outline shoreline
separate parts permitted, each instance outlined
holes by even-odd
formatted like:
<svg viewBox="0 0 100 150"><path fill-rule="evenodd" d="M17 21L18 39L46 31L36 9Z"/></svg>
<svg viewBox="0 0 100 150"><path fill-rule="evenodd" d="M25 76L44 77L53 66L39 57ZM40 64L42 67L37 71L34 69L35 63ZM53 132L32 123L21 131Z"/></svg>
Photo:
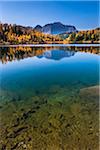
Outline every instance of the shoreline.
<svg viewBox="0 0 100 150"><path fill-rule="evenodd" d="M96 41L92 42L87 41L81 42L83 41L77 42L70 41L68 42L60 41L57 41L53 42L47 42L41 43L37 42L29 43L17 43L19 44L14 43L4 42L5 43L0 43L0 46L8 46L11 45L9 46L14 45L91 45L89 46L94 45L100 45L100 41Z"/></svg>
<svg viewBox="0 0 100 150"><path fill-rule="evenodd" d="M76 44L78 43L67 44L63 44L65 43L61 44L60 43L58 44L53 44L55 43L49 44L45 44L47 43L43 44L0 44L0 47L12 47L23 46L28 47L28 46L32 47L35 46L33 47L44 46L42 47L47 46L85 46L83 47L90 46L100 46L100 43L96 44L92 44L88 43L84 44L85 43Z"/></svg>

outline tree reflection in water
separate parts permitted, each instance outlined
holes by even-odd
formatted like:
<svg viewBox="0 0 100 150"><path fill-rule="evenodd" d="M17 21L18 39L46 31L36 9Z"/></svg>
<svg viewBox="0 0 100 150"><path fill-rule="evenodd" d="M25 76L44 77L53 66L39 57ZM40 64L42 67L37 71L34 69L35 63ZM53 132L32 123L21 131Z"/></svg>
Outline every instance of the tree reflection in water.
<svg viewBox="0 0 100 150"><path fill-rule="evenodd" d="M89 46L84 47L84 46L79 47L75 46L55 46L39 47L19 46L17 47L0 47L0 60L2 63L6 63L10 61L10 62L16 60L20 60L25 58L37 56L39 58L45 57L45 58L49 59L60 60L62 58L66 57L70 57L74 55L75 55L75 53L79 51L82 52L87 52L95 54L99 54L99 47L94 46L88 47Z"/></svg>

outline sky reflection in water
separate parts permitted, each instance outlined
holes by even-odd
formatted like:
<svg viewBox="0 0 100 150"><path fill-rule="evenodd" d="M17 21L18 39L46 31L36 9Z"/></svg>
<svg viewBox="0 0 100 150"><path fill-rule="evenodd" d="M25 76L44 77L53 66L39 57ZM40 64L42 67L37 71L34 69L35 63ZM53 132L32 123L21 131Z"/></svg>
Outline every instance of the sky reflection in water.
<svg viewBox="0 0 100 150"><path fill-rule="evenodd" d="M19 93L19 90L21 95L25 95L29 94L29 97L35 90L41 91L41 90L46 92L50 87L57 85L62 86L69 87L73 89L76 88L80 88L95 85L97 85L99 81L99 77L98 76L99 72L98 67L99 69L99 57L97 53L98 53L98 47L96 48L91 49L91 47L85 48L83 50L80 48L76 50L74 46L74 48L62 47L51 47L47 48L43 47L35 48L27 49L27 53L25 52L25 48L20 48L22 49L16 52L16 48L6 48L5 52L4 53L2 48L1 53L2 55L0 60L4 63L3 64L0 62L1 89L6 90L13 92Z"/></svg>

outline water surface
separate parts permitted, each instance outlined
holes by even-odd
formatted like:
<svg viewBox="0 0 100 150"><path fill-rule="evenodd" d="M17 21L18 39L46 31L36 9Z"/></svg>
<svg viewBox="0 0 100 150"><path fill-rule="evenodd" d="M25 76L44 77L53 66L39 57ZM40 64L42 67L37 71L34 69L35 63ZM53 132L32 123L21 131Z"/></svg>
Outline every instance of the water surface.
<svg viewBox="0 0 100 150"><path fill-rule="evenodd" d="M98 149L98 94L94 95L92 91L88 93L88 89L82 91L82 89L99 85L99 47L95 45L81 46L56 46L47 45L45 46L35 46L37 47L29 46L22 46L0 47L0 79L1 83L0 90L0 99L1 121L1 132L2 136L1 147L7 149L23 149L25 148L31 150L35 149L38 150L52 149L63 150L85 149Z"/></svg>

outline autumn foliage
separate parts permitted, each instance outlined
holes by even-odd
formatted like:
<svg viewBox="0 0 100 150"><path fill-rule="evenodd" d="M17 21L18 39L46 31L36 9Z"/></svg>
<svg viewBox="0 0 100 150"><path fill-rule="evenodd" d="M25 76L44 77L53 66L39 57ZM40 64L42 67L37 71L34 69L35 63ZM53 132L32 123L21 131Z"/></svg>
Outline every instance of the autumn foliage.
<svg viewBox="0 0 100 150"><path fill-rule="evenodd" d="M84 31L80 31L75 33L76 32L74 32L70 34L69 35L64 41L66 43L99 43L100 39L100 31L98 27L97 29Z"/></svg>
<svg viewBox="0 0 100 150"><path fill-rule="evenodd" d="M39 32L35 30L31 27L25 27L17 25L12 25L4 24L0 23L0 43L1 43L7 44L6 43L10 44L8 43L13 44L28 44L49 43L51 42L56 43L56 41L60 41L61 40L59 36L55 35L45 34L41 32Z"/></svg>
<svg viewBox="0 0 100 150"><path fill-rule="evenodd" d="M81 31L74 32L70 33L65 33L61 35L56 35L46 34L35 30L31 27L26 27L14 24L15 25L8 24L4 24L0 23L0 44L50 44L55 43L59 44L59 43L63 44L72 43L99 43L100 39L100 32L99 28L93 30Z"/></svg>

